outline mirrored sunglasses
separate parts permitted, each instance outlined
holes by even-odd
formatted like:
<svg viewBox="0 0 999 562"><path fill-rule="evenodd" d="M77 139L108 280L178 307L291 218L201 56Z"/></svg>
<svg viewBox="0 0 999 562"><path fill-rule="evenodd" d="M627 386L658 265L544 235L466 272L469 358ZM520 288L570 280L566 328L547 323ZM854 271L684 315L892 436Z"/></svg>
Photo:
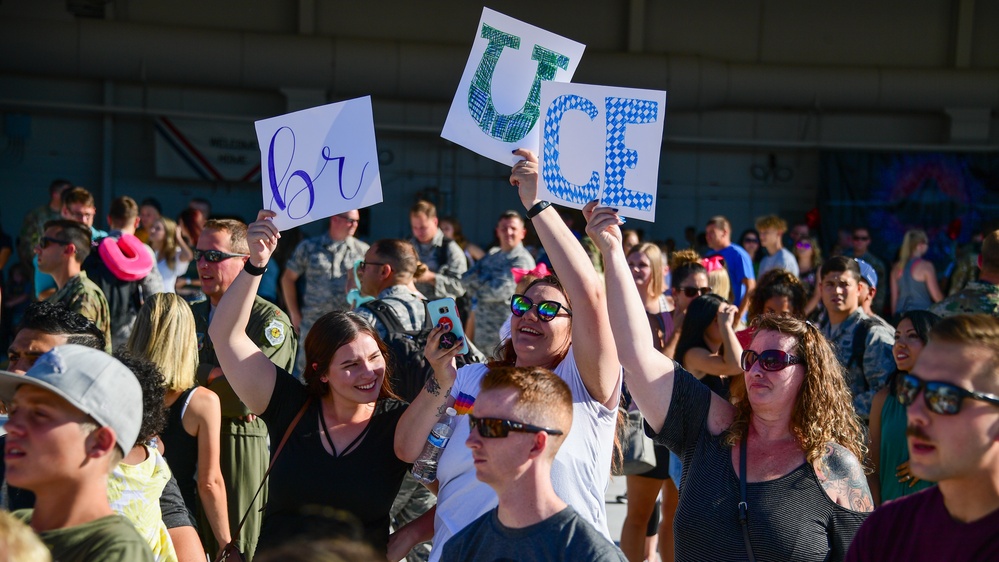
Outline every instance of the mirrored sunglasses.
<svg viewBox="0 0 999 562"><path fill-rule="evenodd" d="M906 407L914 403L920 392L923 392L925 404L932 412L942 415L955 415L960 412L963 399L967 398L985 402L999 407L999 396L965 389L949 383L938 381L925 381L912 374L904 374L899 379L896 387L898 402Z"/></svg>
<svg viewBox="0 0 999 562"><path fill-rule="evenodd" d="M789 354L781 350L766 350L760 353L750 350L746 350L742 352L741 361L741 366L743 370L748 372L758 360L762 370L773 372L782 370L791 365L800 364L804 364L804 359Z"/></svg>
<svg viewBox="0 0 999 562"><path fill-rule="evenodd" d="M522 317L534 307L537 307L537 311L539 318L543 321L548 322L554 319L563 308L568 316L572 315L571 310L563 307L561 303L554 301L543 301L535 303L524 295L516 294L511 299L511 312L518 317Z"/></svg>
<svg viewBox="0 0 999 562"><path fill-rule="evenodd" d="M508 436L510 432L535 433L539 433L543 432L552 435L561 435L564 433L560 430L547 428L519 422L497 418L478 418L473 415L469 414L468 418L470 431L477 430L482 438L504 438Z"/></svg>
<svg viewBox="0 0 999 562"><path fill-rule="evenodd" d="M206 261L213 263L218 263L230 258L249 257L249 254L240 254L223 252L218 250L202 250L194 249L193 253L195 261L199 261L203 256Z"/></svg>

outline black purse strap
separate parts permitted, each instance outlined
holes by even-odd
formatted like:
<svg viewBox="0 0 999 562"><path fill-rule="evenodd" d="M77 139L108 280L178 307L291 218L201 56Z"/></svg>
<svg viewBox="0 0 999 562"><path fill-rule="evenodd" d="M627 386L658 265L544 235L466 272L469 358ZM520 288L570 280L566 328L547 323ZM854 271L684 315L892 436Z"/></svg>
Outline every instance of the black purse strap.
<svg viewBox="0 0 999 562"><path fill-rule="evenodd" d="M749 562L755 562L755 558L753 552L750 540L748 528L747 478L746 474L747 468L747 457L748 429L747 434L740 443L740 501L738 505L739 513L739 518L748 558Z"/></svg>
<svg viewBox="0 0 999 562"><path fill-rule="evenodd" d="M288 440L292 432L312 402L312 397L310 396L303 405L287 429L272 458L260 484L240 522L235 532L232 536L231 543L235 544L238 540L242 529L255 501L261 491L278 456Z"/></svg>

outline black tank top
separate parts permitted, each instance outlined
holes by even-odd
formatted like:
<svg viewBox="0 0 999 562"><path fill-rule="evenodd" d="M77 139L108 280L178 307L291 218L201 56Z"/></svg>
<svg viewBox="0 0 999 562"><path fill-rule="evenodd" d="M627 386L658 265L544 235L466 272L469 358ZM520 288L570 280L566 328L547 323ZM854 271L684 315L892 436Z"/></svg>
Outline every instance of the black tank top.
<svg viewBox="0 0 999 562"><path fill-rule="evenodd" d="M198 387L193 387L181 394L169 409L167 423L165 428L160 435L165 447L165 457L176 479L186 506L193 518L196 512L196 479L198 448L197 437L192 436L185 431L182 422L182 413L191 393Z"/></svg>

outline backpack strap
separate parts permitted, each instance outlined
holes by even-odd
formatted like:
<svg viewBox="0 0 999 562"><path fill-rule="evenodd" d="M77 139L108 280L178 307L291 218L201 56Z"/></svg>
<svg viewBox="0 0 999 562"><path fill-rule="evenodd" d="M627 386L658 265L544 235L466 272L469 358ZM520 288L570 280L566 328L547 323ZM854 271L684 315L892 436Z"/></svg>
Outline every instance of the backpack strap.
<svg viewBox="0 0 999 562"><path fill-rule="evenodd" d="M380 299L367 302L361 305L361 307L371 312L376 318L385 328L388 333L397 333L405 331L396 315L388 305Z"/></svg>
<svg viewBox="0 0 999 562"><path fill-rule="evenodd" d="M449 261L449 255L448 250L451 243L454 242L451 238L445 236L442 241L442 245L437 248L437 267L440 268L447 265Z"/></svg>
<svg viewBox="0 0 999 562"><path fill-rule="evenodd" d="M851 355L846 367L848 369L858 365L863 373L863 358L866 347L866 340L871 328L878 322L873 318L868 317L861 320L854 330L852 345L851 350Z"/></svg>

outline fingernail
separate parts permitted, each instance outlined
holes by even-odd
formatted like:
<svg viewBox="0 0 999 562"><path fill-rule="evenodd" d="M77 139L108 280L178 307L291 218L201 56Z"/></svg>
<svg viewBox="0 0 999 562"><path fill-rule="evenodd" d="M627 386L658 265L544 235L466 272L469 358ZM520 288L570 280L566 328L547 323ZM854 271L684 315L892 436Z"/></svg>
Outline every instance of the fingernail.
<svg viewBox="0 0 999 562"><path fill-rule="evenodd" d="M619 217L619 224L625 224L626 222L626 218L624 217Z"/></svg>
<svg viewBox="0 0 999 562"><path fill-rule="evenodd" d="M618 208L612 208L611 210L616 213L620 211L619 210Z"/></svg>
<svg viewBox="0 0 999 562"><path fill-rule="evenodd" d="M518 149L515 149L510 152L515 153L516 153Z"/></svg>

